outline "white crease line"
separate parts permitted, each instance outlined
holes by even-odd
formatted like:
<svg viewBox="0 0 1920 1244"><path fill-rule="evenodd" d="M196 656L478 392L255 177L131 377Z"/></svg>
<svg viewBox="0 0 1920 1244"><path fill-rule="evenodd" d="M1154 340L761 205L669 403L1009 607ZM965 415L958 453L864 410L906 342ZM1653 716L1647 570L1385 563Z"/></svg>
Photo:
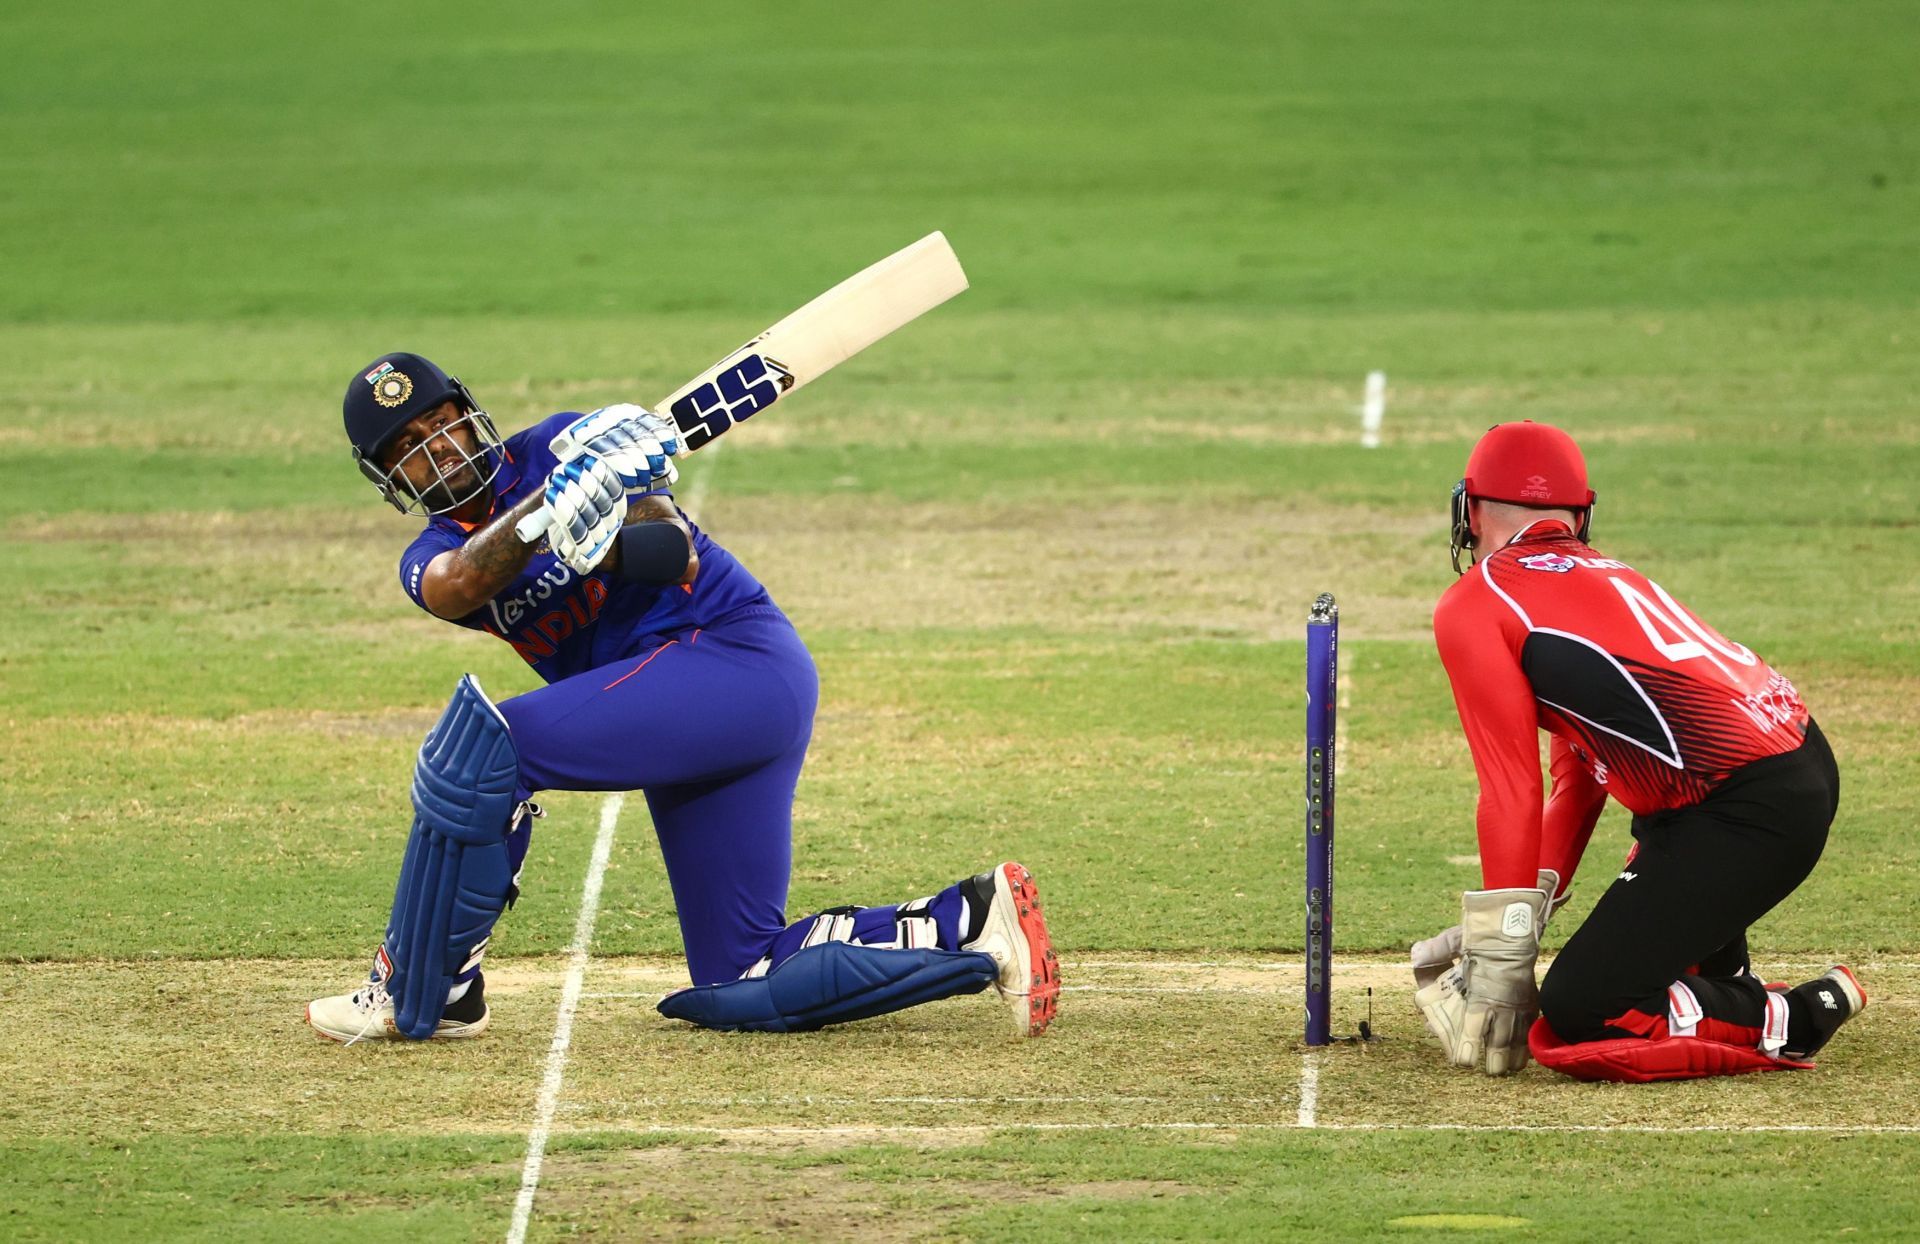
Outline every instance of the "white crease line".
<svg viewBox="0 0 1920 1244"><path fill-rule="evenodd" d="M1227 995L1249 995L1269 998L1279 996L1280 989L1206 985L1182 986L1128 985L1104 986L1088 985L1062 986L1062 992L1121 995L1150 995L1159 994L1192 995L1218 994ZM659 999L674 991L669 989L641 991L595 991L581 993L581 1000L624 999Z"/></svg>
<svg viewBox="0 0 1920 1244"><path fill-rule="evenodd" d="M1302 973L1304 969L1297 960L1259 962L1247 960L1195 961L1161 961L1067 960L1062 961L1074 976L1110 970L1160 972L1242 971L1282 975ZM1187 986L1115 985L1111 986L1064 986L1067 991L1102 992L1206 992L1271 994L1277 990L1237 986ZM1838 960L1833 955L1814 958L1761 958L1754 967L1763 975L1796 971L1822 971ZM1405 957L1370 952L1343 956L1335 972L1336 982L1342 972L1371 969L1406 968ZM594 991L581 994L582 999L661 998L684 985L664 984L659 989L628 991ZM1920 971L1920 961L1880 960L1855 960L1848 963L1857 972L1892 971ZM602 966L616 977L624 971L617 964L606 963ZM1554 958L1550 953L1539 960L1543 967L1550 965ZM1283 987L1291 982L1275 982Z"/></svg>
<svg viewBox="0 0 1920 1244"><path fill-rule="evenodd" d="M1059 993L1126 994L1242 994L1256 998L1278 998L1285 993L1284 989L1253 989L1244 985L1062 985ZM656 1002L674 992L670 989L597 989L580 995L581 1002L600 1002L604 1000L652 1000Z"/></svg>
<svg viewBox="0 0 1920 1244"><path fill-rule="evenodd" d="M1317 1126L1319 1059L1316 1052L1309 1050L1303 1055L1299 1080L1296 1126L1302 1128L1313 1128Z"/></svg>
<svg viewBox="0 0 1920 1244"><path fill-rule="evenodd" d="M734 1137L771 1136L985 1135L1021 1131L1307 1131L1299 1123L1199 1121L1161 1122L1096 1121L944 1125L788 1125L749 1126L655 1125L615 1129L640 1134L691 1134ZM1568 1133L1697 1134L1800 1134L1827 1135L1874 1134L1920 1135L1920 1124L1757 1125L1671 1125L1402 1123L1360 1123L1318 1122L1310 1130L1357 1132Z"/></svg>
<svg viewBox="0 0 1920 1244"><path fill-rule="evenodd" d="M762 1106L834 1106L923 1105L988 1106L1023 1104L1090 1105L1161 1105L1178 1104L1191 1107L1203 1103L1255 1106L1274 1105L1272 1097L1238 1097L1214 1094L1175 1099L1162 1097L1118 1094L1021 1096L896 1096L860 1097L802 1094L738 1096L686 1096L601 1099L600 1105L620 1107L656 1106L680 1108L693 1106L735 1108Z"/></svg>
<svg viewBox="0 0 1920 1244"><path fill-rule="evenodd" d="M1193 986L1062 986L1062 992L1076 992L1123 995L1130 994L1239 994L1272 997L1278 996L1279 991L1275 989L1263 989L1240 986L1197 985Z"/></svg>
<svg viewBox="0 0 1920 1244"><path fill-rule="evenodd" d="M1363 401L1359 411L1361 418L1361 434L1359 443L1364 448L1377 448L1381 443L1381 431L1386 410L1386 390L1387 378L1384 371L1376 369L1370 371L1366 377Z"/></svg>
<svg viewBox="0 0 1920 1244"><path fill-rule="evenodd" d="M569 966L556 1019L556 1023L537 1100L535 1120L530 1131L522 1178L507 1237L508 1244L522 1244L526 1236L546 1147L563 1082L573 1023L587 966L603 881L624 797L621 793L609 794L602 807L599 829L584 883L582 899L569 952Z"/></svg>
<svg viewBox="0 0 1920 1244"><path fill-rule="evenodd" d="M1208 970L1303 971L1302 965L1295 957L1283 962L1243 960L1193 961L1142 960L1075 960L1069 957L1061 961L1077 971L1109 969ZM1390 961L1398 965L1398 959Z"/></svg>
<svg viewBox="0 0 1920 1244"><path fill-rule="evenodd" d="M1920 1134L1920 1124L1843 1124L1821 1125L1771 1124L1749 1125L1532 1124L1406 1123L1354 1123L1321 1123L1316 1126L1322 1130L1353 1131L1500 1132L1526 1133L1733 1134Z"/></svg>
<svg viewBox="0 0 1920 1244"><path fill-rule="evenodd" d="M1813 959L1764 959L1756 964L1756 970L1767 967L1801 969L1815 969L1823 971L1839 960L1832 956ZM1852 961L1848 966L1857 971L1903 970L1908 971L1920 970L1920 961L1869 961Z"/></svg>
<svg viewBox="0 0 1920 1244"><path fill-rule="evenodd" d="M1077 973L1104 970L1146 970L1187 971L1232 970L1285 973L1304 971L1301 962L1291 957L1283 961L1234 959L1222 960L1080 960L1066 957L1061 961ZM1406 966L1405 952L1373 951L1342 953L1340 970ZM1769 956L1763 952L1755 958L1755 968L1817 968L1822 970L1845 958L1837 954L1809 958ZM1846 960L1855 971L1920 971L1920 960ZM1541 957L1542 965L1550 964L1554 956L1550 953Z"/></svg>

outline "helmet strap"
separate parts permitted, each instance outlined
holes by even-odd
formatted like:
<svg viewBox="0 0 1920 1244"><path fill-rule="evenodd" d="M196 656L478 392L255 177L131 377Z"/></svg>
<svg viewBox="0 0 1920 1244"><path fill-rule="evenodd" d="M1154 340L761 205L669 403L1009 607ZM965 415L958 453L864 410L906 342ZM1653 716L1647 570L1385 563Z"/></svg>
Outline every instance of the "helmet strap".
<svg viewBox="0 0 1920 1244"><path fill-rule="evenodd" d="M1472 499L1467 492L1466 480L1462 479L1454 487L1451 498L1450 557L1452 567L1457 575L1464 574L1466 568L1461 563L1462 554L1474 548L1478 539L1472 529L1470 507Z"/></svg>

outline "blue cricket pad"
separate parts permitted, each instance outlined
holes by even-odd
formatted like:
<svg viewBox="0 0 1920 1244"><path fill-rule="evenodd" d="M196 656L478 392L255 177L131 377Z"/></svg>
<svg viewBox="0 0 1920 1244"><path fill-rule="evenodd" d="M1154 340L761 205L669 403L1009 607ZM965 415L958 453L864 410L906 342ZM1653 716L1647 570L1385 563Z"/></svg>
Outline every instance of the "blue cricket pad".
<svg viewBox="0 0 1920 1244"><path fill-rule="evenodd" d="M811 1031L825 1026L867 1018L955 995L981 992L994 982L998 969L990 955L978 952L925 949L883 949L842 942L830 942L797 951L761 977L681 990L663 999L656 1007L663 1015L721 1031Z"/></svg>
<svg viewBox="0 0 1920 1244"><path fill-rule="evenodd" d="M435 1031L455 976L476 963L511 891L514 870L505 844L516 802L518 760L507 724L470 674L459 682L449 705L422 745L412 789L415 818L403 861L383 949L392 971L386 984L395 1006L395 1024L404 1037L423 1040Z"/></svg>

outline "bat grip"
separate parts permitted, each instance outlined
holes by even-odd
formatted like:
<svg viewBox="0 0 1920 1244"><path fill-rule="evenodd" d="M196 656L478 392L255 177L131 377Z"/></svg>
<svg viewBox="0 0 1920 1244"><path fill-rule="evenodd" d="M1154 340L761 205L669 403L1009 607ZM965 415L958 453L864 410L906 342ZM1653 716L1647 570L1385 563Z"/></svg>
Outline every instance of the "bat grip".
<svg viewBox="0 0 1920 1244"><path fill-rule="evenodd" d="M552 521L552 511L543 504L540 508L520 520L515 526L515 533L524 544L532 545L544 536Z"/></svg>

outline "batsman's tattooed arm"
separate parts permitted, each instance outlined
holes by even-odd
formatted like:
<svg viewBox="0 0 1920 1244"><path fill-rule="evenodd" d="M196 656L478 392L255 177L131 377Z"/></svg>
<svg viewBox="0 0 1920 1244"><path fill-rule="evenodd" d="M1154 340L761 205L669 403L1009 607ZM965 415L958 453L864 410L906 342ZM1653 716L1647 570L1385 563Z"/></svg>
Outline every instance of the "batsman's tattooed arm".
<svg viewBox="0 0 1920 1244"><path fill-rule="evenodd" d="M459 619L479 608L505 587L526 567L535 549L521 541L513 530L516 522L539 509L544 498L537 494L528 496L473 534L461 547L440 554L429 563L420 586L421 596L433 614L447 620Z"/></svg>

